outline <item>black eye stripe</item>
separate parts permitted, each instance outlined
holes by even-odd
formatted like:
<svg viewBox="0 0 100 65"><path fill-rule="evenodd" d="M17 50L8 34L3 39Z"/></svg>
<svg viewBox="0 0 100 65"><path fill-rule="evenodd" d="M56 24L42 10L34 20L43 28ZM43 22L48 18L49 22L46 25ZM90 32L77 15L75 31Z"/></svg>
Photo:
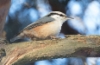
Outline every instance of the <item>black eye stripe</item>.
<svg viewBox="0 0 100 65"><path fill-rule="evenodd" d="M66 15L58 14L61 16L65 16Z"/></svg>
<svg viewBox="0 0 100 65"><path fill-rule="evenodd" d="M66 15L55 13L51 13L48 15L47 16L57 15L61 16L65 16Z"/></svg>

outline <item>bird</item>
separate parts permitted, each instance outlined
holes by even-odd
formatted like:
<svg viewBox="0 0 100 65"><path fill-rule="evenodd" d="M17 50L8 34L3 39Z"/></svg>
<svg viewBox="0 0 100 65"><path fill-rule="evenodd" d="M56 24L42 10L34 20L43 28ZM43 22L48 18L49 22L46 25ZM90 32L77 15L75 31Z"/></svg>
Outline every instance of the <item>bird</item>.
<svg viewBox="0 0 100 65"><path fill-rule="evenodd" d="M69 19L74 19L71 17L69 17L65 14L59 11L53 11L51 12L45 16L41 18L35 22L32 23L26 26L18 35L11 39L9 40L12 42L17 41L15 40L26 38L30 38L31 40L36 39L40 39L53 38L57 38L61 30L62 25L65 21Z"/></svg>

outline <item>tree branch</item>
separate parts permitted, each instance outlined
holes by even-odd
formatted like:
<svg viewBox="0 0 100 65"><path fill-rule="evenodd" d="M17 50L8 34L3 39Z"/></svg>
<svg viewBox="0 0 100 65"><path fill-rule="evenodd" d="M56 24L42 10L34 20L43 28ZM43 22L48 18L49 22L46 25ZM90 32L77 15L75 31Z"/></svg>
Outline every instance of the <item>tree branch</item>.
<svg viewBox="0 0 100 65"><path fill-rule="evenodd" d="M6 19L6 17L8 13L10 6L11 0L0 0L0 43L2 43L2 39L3 41L5 37L5 33L3 33L4 26Z"/></svg>
<svg viewBox="0 0 100 65"><path fill-rule="evenodd" d="M75 35L67 35L65 39L48 40L32 41L27 42L23 42L15 43L7 45L4 45L4 48L6 52L6 56L2 59L1 63L3 64L1 65L24 65L29 63L34 62L38 60L47 59L55 58L70 57L70 56L73 57L71 56L80 57L95 56L100 56L100 50L99 52L100 46L99 48L100 44L100 36L91 36Z"/></svg>

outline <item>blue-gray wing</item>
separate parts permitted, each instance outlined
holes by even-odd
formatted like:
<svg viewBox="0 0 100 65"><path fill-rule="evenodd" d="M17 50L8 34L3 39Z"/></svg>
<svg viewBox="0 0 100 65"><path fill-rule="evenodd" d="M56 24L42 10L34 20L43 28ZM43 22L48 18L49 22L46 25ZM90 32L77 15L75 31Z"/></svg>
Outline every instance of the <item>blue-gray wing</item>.
<svg viewBox="0 0 100 65"><path fill-rule="evenodd" d="M24 30L29 30L38 26L40 26L49 22L51 22L55 20L54 18L48 17L44 17L40 19L35 22L34 22L30 24L26 27L25 26Z"/></svg>

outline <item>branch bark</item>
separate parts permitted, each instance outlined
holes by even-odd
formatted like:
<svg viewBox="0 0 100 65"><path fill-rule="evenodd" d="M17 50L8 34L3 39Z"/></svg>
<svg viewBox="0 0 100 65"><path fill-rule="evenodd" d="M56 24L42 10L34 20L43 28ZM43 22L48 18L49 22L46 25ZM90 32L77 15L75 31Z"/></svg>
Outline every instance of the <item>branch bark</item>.
<svg viewBox="0 0 100 65"><path fill-rule="evenodd" d="M31 41L27 42L22 42L16 43L5 45L3 47L4 50L5 48L6 56L4 57L3 58L0 65L26 65L26 64L34 62L38 60L47 59L55 58L70 57L74 56L77 57L83 57L96 56L94 57L100 56L100 36L91 36L75 35L67 35L65 39L61 39L49 40Z"/></svg>
<svg viewBox="0 0 100 65"><path fill-rule="evenodd" d="M9 10L11 0L0 0L0 44L3 38L5 38L3 35L3 30L6 18L7 15ZM5 33L4 34L5 36Z"/></svg>

